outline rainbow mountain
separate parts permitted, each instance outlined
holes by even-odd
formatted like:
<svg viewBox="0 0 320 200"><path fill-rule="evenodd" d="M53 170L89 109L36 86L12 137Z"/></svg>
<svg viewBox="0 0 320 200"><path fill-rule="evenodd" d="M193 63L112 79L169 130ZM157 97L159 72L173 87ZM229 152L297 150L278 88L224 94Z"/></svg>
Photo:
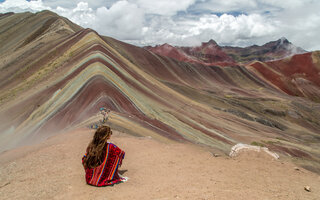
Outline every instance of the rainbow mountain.
<svg viewBox="0 0 320 200"><path fill-rule="evenodd" d="M312 171L320 172L320 52L302 52L284 57L276 56L276 60L257 61L254 57L249 60L236 58L244 58L233 49L229 50L229 55L223 54L229 59L225 60L220 56L216 65L177 59L155 52L150 49L134 46L109 37L99 35L95 30L85 29L58 15L49 11L43 11L36 13L6 13L0 15L0 152L20 146L39 142L64 131L81 127L86 127L99 122L101 117L98 112L102 106L112 110L107 123L114 129L140 137L148 136L163 142L177 141L198 144L209 148L213 151L228 154L232 146L238 143L244 143L265 146L286 158L291 158L298 164Z"/></svg>

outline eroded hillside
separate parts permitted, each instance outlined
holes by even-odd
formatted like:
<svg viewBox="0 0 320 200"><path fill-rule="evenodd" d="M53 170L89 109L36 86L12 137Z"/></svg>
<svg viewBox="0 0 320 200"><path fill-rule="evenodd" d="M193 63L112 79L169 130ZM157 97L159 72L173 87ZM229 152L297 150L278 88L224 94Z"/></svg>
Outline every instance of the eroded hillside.
<svg viewBox="0 0 320 200"><path fill-rule="evenodd" d="M247 66L235 63L222 67L198 63L182 62L175 59L153 53L145 49L127 44L108 37L102 36L90 29L83 29L73 24L68 20L48 11L34 14L28 13L4 15L0 16L0 101L0 116L1 122L0 151L43 140L63 130L94 124L99 120L98 109L103 106L112 110L108 122L112 128L138 136L150 136L161 141L186 141L211 147L221 152L228 153L233 145L240 142L265 146L282 155L291 157L299 164L311 170L320 172L320 134L319 74L320 66L318 52L307 53L271 62L254 62Z"/></svg>

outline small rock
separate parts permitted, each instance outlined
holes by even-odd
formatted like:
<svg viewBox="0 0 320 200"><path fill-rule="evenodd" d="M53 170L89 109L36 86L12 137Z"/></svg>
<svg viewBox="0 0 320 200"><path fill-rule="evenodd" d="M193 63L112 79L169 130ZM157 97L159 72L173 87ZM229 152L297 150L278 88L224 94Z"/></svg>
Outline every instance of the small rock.
<svg viewBox="0 0 320 200"><path fill-rule="evenodd" d="M298 171L301 170L297 167L293 168Z"/></svg>
<svg viewBox="0 0 320 200"><path fill-rule="evenodd" d="M214 157L220 157L221 155L216 153L210 152L210 154Z"/></svg>
<svg viewBox="0 0 320 200"><path fill-rule="evenodd" d="M304 186L304 189L309 192L311 192L311 190L310 186Z"/></svg>

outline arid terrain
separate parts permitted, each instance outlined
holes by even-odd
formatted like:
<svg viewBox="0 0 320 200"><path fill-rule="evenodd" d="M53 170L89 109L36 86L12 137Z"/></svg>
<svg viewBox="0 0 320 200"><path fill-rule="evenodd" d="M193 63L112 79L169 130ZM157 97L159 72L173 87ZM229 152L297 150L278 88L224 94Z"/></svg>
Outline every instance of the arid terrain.
<svg viewBox="0 0 320 200"><path fill-rule="evenodd" d="M49 10L36 13L6 13L0 15L0 182L0 196L6 199L45 199L49 198L66 199L73 197L87 199L100 199L121 197L120 199L313 199L319 198L320 150L320 51L307 52L284 38L260 46L240 47L221 47L213 39L196 47L176 47L166 44L153 47L137 47L97 33L91 29L85 29ZM99 124L101 119L99 112L101 106L111 110L107 123L117 134L111 139L128 153L122 168L125 176L130 178L128 182L108 188L97 188L86 186L80 160L94 130L88 128ZM280 160L274 160L263 153L245 152L234 158L227 157L232 147L239 143L268 148L280 156ZM305 186L311 186L311 192L304 191Z"/></svg>
<svg viewBox="0 0 320 200"><path fill-rule="evenodd" d="M168 143L159 142L149 137L134 137L127 134L115 131L111 141L127 152L120 172L130 178L127 182L112 186L99 188L87 185L84 178L84 172L81 162L81 158L92 136L93 130L87 129L78 129L67 133L57 135L40 144L20 148L0 154L1 173L0 190L1 199L147 199L230 199L271 199L286 200L290 199L301 200L317 200L320 195L320 176L298 167L282 158L276 160L264 153L244 152L235 158L231 158L224 155L217 157L209 149L190 144L186 144L174 142ZM304 191L304 186L310 186L311 192Z"/></svg>

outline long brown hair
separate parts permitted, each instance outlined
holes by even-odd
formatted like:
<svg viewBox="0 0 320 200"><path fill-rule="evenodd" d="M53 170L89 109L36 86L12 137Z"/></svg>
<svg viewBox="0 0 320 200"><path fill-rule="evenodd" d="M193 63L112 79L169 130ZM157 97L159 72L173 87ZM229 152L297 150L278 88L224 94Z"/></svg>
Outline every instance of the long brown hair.
<svg viewBox="0 0 320 200"><path fill-rule="evenodd" d="M98 166L103 162L105 155L105 150L104 148L106 144L108 137L112 135L111 127L103 125L99 126L94 135L92 140L89 144L87 148L87 154L84 160L83 164L85 168L94 168Z"/></svg>

